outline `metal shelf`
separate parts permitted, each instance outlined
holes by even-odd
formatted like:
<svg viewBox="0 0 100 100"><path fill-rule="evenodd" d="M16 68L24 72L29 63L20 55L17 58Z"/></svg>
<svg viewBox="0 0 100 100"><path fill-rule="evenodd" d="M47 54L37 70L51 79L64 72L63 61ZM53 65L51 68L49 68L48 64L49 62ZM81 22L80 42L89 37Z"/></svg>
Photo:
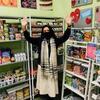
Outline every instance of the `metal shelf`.
<svg viewBox="0 0 100 100"><path fill-rule="evenodd" d="M69 59L78 60L78 61L85 62L90 63L88 62L90 61L79 58L77 58L69 56L66 56L68 60Z"/></svg>
<svg viewBox="0 0 100 100"><path fill-rule="evenodd" d="M66 70L65 71L65 72L77 77L85 81L87 81L87 77L86 79L84 76L76 74L73 72Z"/></svg>
<svg viewBox="0 0 100 100"><path fill-rule="evenodd" d="M71 46L73 47L80 48L84 50L85 49L86 51L87 45L87 44L91 42L92 44L91 40L90 42L82 41L78 41L69 39L65 44L65 66L63 76L63 86L64 86L65 86L65 88L68 88L72 93L76 93L78 95L84 99L82 100L87 100L88 91L89 83L90 72L91 66L90 68L91 64L91 60L89 59L76 58L73 56L68 55L68 52L66 51L70 50L67 48ZM73 79L74 77L80 81L80 84L85 85L81 88L84 89L84 92L79 91L81 90L76 89L71 86L70 86L67 84L65 84L66 76L68 76L69 74L69 76L71 79L72 80L68 79L72 82L74 81ZM67 64L69 65L68 68L70 69L69 67L76 65L76 66L79 65L82 69L83 67L83 73L85 72L86 75L84 76L78 74L73 72L74 71L67 70ZM63 100L63 98L65 91L64 93L64 87L63 88L62 86L62 99L60 100ZM79 84L77 83L76 83L77 85ZM78 29L80 28L75 28Z"/></svg>
<svg viewBox="0 0 100 100"><path fill-rule="evenodd" d="M0 43L9 42L14 42L23 41L21 40L0 40Z"/></svg>
<svg viewBox="0 0 100 100"><path fill-rule="evenodd" d="M20 63L28 61L29 60L24 60L26 61L21 61L15 62L11 62L0 64L0 66L4 66L14 64Z"/></svg>
<svg viewBox="0 0 100 100"><path fill-rule="evenodd" d="M94 65L96 65L100 66L100 64L98 63L94 63Z"/></svg>
<svg viewBox="0 0 100 100"><path fill-rule="evenodd" d="M8 85L1 87L0 88L0 89L7 88L11 86L13 86L26 82L30 81L29 80L28 78L27 80L21 81Z"/></svg>
<svg viewBox="0 0 100 100"><path fill-rule="evenodd" d="M69 46L69 42L72 43L77 44L75 43L81 44L83 44L88 45L86 44L91 43L95 44L100 45L100 43L96 42L98 43L94 42L90 41L91 42L82 41L78 41L69 39L67 42Z"/></svg>
<svg viewBox="0 0 100 100"><path fill-rule="evenodd" d="M30 84L26 83L21 85L8 89L7 88L7 92L8 94L22 89L28 87L29 85Z"/></svg>
<svg viewBox="0 0 100 100"><path fill-rule="evenodd" d="M100 89L100 84L98 82L94 81L92 81L92 84L99 87Z"/></svg>
<svg viewBox="0 0 100 100"><path fill-rule="evenodd" d="M63 85L70 90L83 98L86 96L82 94L79 90L72 87L65 84Z"/></svg>
<svg viewBox="0 0 100 100"><path fill-rule="evenodd" d="M75 43L79 43L86 44L90 42L81 41L71 40L70 40L70 39L66 42L69 43L67 42Z"/></svg>
<svg viewBox="0 0 100 100"><path fill-rule="evenodd" d="M86 46L79 45L75 44L68 44L68 46L71 46L79 48L86 48Z"/></svg>
<svg viewBox="0 0 100 100"><path fill-rule="evenodd" d="M60 19L64 19L61 17L47 17L39 16L41 17L37 16L31 16L32 19L47 19L51 20ZM15 16L17 17L13 16L0 16L0 19L22 19L24 17ZM28 17L26 18L31 18L29 17Z"/></svg>

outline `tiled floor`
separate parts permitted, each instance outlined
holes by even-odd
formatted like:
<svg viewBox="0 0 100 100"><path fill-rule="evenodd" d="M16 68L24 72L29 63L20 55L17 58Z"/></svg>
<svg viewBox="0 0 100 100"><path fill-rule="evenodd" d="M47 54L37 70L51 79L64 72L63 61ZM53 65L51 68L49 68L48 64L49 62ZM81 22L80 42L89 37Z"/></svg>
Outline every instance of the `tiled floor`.
<svg viewBox="0 0 100 100"><path fill-rule="evenodd" d="M44 96L36 98L34 99L37 100L62 100L58 97L52 98L46 96L42 97Z"/></svg>

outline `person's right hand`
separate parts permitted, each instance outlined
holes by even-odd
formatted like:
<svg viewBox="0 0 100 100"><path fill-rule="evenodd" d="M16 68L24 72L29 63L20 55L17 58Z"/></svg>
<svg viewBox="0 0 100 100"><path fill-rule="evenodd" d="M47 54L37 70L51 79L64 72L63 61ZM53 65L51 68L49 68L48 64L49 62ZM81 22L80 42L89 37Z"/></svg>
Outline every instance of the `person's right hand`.
<svg viewBox="0 0 100 100"><path fill-rule="evenodd" d="M27 30L27 26L28 22L27 17L24 17L21 21L22 29L23 31Z"/></svg>

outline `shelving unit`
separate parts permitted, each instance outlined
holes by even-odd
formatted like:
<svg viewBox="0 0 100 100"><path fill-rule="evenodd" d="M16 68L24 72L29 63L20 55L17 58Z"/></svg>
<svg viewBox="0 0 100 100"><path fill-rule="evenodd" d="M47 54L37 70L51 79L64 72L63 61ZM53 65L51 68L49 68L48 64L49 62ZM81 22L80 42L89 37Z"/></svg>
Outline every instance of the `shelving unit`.
<svg viewBox="0 0 100 100"><path fill-rule="evenodd" d="M100 37L100 28L98 28L93 31L96 31L97 37L96 36L97 39L95 43L96 45L96 50L95 55L96 57L92 62L91 70L90 79L89 91L88 100L99 100L100 98L100 77L99 79L100 73L99 74L100 68L100 64L99 59L100 61L99 57L100 43L99 39Z"/></svg>
<svg viewBox="0 0 100 100"><path fill-rule="evenodd" d="M90 80L89 93L89 95L88 100L99 100L100 96L100 84L97 80L97 78L99 75L98 76L97 72L100 68L99 64L97 64L93 62L92 65L91 74L90 78L91 76Z"/></svg>
<svg viewBox="0 0 100 100"><path fill-rule="evenodd" d="M30 71L29 65L30 67L29 60L29 55L28 44L24 39L21 32L21 26L20 19L22 18L8 17L0 17L0 100L10 99L11 100L18 100L19 97L21 100L25 100L26 98L30 98L30 100L32 100L31 96L30 79L31 79L30 76L29 69ZM23 95L20 95L21 94Z"/></svg>
<svg viewBox="0 0 100 100"><path fill-rule="evenodd" d="M72 28L71 33L69 40L65 43L65 66L63 74L63 78L62 91L62 99L60 100L67 100L69 95L67 94L66 93L66 89L70 91L70 96L72 95L74 97L78 97L79 100L87 100L88 96L89 82L91 66L91 60L86 58L87 43L89 42L92 43L93 41L92 42L92 37L90 37L90 39L86 41L85 34L86 31L89 36L91 35L89 35L91 33L91 29L88 29L84 28L86 29L76 28ZM89 31L89 34L88 33Z"/></svg>

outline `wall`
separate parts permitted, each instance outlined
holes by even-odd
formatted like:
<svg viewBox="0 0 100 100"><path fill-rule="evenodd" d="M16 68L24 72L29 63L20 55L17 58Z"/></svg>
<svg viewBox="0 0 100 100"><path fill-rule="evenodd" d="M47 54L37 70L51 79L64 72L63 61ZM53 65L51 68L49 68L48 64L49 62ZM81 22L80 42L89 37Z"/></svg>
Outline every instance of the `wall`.
<svg viewBox="0 0 100 100"><path fill-rule="evenodd" d="M49 16L49 17L53 16L54 12L53 14L53 11L40 10L38 9L39 10L35 9L31 9L21 8L20 5L20 0L18 0L18 7L17 8L15 7L0 7L0 16ZM37 0L37 1L38 1L39 0Z"/></svg>
<svg viewBox="0 0 100 100"><path fill-rule="evenodd" d="M74 10L76 8L71 8L71 2L70 4L71 0L58 0L60 1L56 0L54 2L54 6L55 10L54 8L55 13L54 11L55 14L54 15L58 16L66 18L65 17L70 14L70 12ZM83 6L78 7L81 9L89 8L93 8L93 22L92 25L93 23L92 27L94 24L95 10L96 5L97 6L100 6L100 2L97 2L97 0L93 0L93 2L94 3Z"/></svg>
<svg viewBox="0 0 100 100"><path fill-rule="evenodd" d="M71 2L70 4L71 0L53 0L54 4L53 5L54 11L39 10L38 8L38 10L30 9L21 8L20 5L20 0L18 0L18 3L19 7L18 8L10 7L0 7L0 16L42 16L53 17L51 16L60 17L64 17L65 18L68 14L69 16L69 14L73 9L71 7ZM80 9L89 8L90 7L95 8L95 6L99 6L100 5L100 1L98 4L96 1L97 0L93 0L93 4L88 5L84 6L81 6Z"/></svg>
<svg viewBox="0 0 100 100"><path fill-rule="evenodd" d="M55 14L54 15L58 16L63 17L67 16L71 10L71 6L70 1L72 0L54 0L54 12Z"/></svg>
<svg viewBox="0 0 100 100"><path fill-rule="evenodd" d="M0 7L0 16L4 16L2 15L7 16L52 16L52 11L43 11L31 9L18 8L14 8L13 6L13 8L7 7Z"/></svg>

